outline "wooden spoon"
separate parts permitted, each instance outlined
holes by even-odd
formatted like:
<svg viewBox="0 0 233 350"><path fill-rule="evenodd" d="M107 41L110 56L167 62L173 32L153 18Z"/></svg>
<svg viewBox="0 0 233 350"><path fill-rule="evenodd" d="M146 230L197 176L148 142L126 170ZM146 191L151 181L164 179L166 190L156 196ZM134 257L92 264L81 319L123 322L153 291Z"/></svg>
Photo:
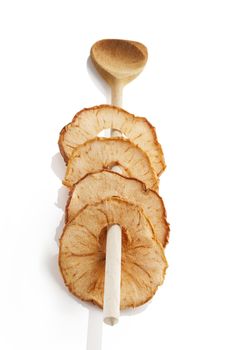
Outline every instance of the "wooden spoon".
<svg viewBox="0 0 233 350"><path fill-rule="evenodd" d="M122 106L122 91L124 86L138 76L143 69L147 61L148 56L147 49L143 44L134 41L113 39L105 39L97 42L92 46L90 56L97 70L105 81L111 86L112 94L112 104L118 106Z"/></svg>
<svg viewBox="0 0 233 350"><path fill-rule="evenodd" d="M146 47L141 43L133 41L113 39L106 39L97 42L92 46L90 56L97 70L105 81L111 86L112 94L112 104L116 106L122 106L122 95L123 87L138 76L143 69L147 61L148 56ZM114 325L118 322L120 314L120 295L121 273L121 262L122 236L121 227L115 224L107 229L106 252L105 271L104 294L104 322L109 325ZM111 136L117 137L122 135L117 129L111 129ZM122 173L121 167L115 166L111 170L118 173Z"/></svg>

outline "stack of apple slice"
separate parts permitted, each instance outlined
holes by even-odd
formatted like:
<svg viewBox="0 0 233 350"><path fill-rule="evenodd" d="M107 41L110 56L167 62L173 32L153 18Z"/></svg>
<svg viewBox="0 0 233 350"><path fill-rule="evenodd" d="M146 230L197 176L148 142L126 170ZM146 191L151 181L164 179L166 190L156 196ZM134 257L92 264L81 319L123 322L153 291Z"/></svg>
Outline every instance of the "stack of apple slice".
<svg viewBox="0 0 233 350"><path fill-rule="evenodd" d="M66 208L66 218L65 225L60 242L59 264L65 283L71 292L82 300L90 301L103 308L106 243L106 236L107 228L114 223L120 225L122 230L121 291L121 309L142 305L152 297L158 288L163 282L167 265L164 253L164 247L168 241L169 231L169 226L166 220L166 213L162 199L158 193L159 177L165 168L165 164L162 149L157 140L155 130L145 118L136 117L120 108L107 105L103 105L83 110L76 114L71 123L65 126L60 133L59 143L60 151L67 165L67 170L63 183L70 188L70 194ZM99 138L97 134L106 129L119 130L123 137ZM109 170L116 165L121 169L122 174L118 174Z"/></svg>

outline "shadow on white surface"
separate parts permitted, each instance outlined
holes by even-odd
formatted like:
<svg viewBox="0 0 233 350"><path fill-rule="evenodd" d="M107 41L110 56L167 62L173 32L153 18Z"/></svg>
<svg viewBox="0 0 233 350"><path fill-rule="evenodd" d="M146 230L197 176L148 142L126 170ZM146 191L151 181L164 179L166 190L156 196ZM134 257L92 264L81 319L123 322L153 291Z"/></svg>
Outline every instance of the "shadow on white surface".
<svg viewBox="0 0 233 350"><path fill-rule="evenodd" d="M56 229L56 233L54 239L58 246L59 246L59 240L63 231L64 226L65 222L65 214L63 214L59 224Z"/></svg>
<svg viewBox="0 0 233 350"><path fill-rule="evenodd" d="M63 159L60 153L58 151L52 158L51 164L51 168L56 176L62 181L64 177L66 169L64 160Z"/></svg>
<svg viewBox="0 0 233 350"><path fill-rule="evenodd" d="M89 310L88 322L88 326L87 341L86 350L101 350L102 346L102 342L103 324L103 315L102 310L98 309L94 306L88 305L87 307Z"/></svg>
<svg viewBox="0 0 233 350"><path fill-rule="evenodd" d="M78 299L72 294L68 290L65 285L59 270L58 261L58 255L50 256L48 261L49 271L51 273L52 277L63 291L77 303L88 310L88 324L87 333L86 350L101 350L102 346L102 340L103 318L102 311L98 308L88 303L82 301ZM65 173L65 164L63 159L59 152L52 157L51 168L55 175L62 181ZM64 211L68 197L68 192L67 187L63 186L59 188L57 196L57 201L53 204L57 207ZM65 218L64 212L59 224L56 229L55 235L54 239L59 246L59 239L63 230Z"/></svg>
<svg viewBox="0 0 233 350"><path fill-rule="evenodd" d="M121 317L128 316L134 316L143 312L147 309L148 305L153 301L151 300L149 301L145 304L134 309L132 308L127 310L121 311Z"/></svg>
<svg viewBox="0 0 233 350"><path fill-rule="evenodd" d="M92 62L90 56L87 60L87 70L91 79L97 88L97 89L101 91L105 98L105 102L104 103L110 104L111 102L111 90L109 86L100 76L97 72ZM101 102L100 103L101 105Z"/></svg>
<svg viewBox="0 0 233 350"><path fill-rule="evenodd" d="M65 169L66 169L64 161L60 153L58 151L52 158L51 164L51 168L56 176L62 181L64 177L65 173ZM58 191L57 200L55 204L58 208L64 210L62 211L64 212L65 208L68 197L68 190L65 186L61 186L59 190ZM62 217L59 224L56 229L55 240L58 245L59 243L59 239L63 230L64 225L65 221L65 215L63 212L63 216Z"/></svg>

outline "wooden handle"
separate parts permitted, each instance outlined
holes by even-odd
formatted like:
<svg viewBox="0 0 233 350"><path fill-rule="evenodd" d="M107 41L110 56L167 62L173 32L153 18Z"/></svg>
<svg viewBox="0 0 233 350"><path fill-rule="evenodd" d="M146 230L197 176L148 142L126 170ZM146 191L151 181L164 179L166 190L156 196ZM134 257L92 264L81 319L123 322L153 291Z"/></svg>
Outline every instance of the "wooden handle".
<svg viewBox="0 0 233 350"><path fill-rule="evenodd" d="M123 86L121 82L115 81L117 82L112 83L111 87L112 93L112 105L120 107L122 106L122 98Z"/></svg>
<svg viewBox="0 0 233 350"><path fill-rule="evenodd" d="M104 305L103 309L104 315L104 322L109 325L114 325L118 322L120 314L120 296L121 274L121 261L122 239L122 233L120 225L115 224L108 228L107 232L106 247L105 273L104 292ZM112 85L112 104L116 106L122 106L122 95L123 85L117 83ZM121 136L121 133L117 130L111 128L111 136L118 137L116 136ZM114 166L111 170L121 174L122 172L120 167Z"/></svg>
<svg viewBox="0 0 233 350"><path fill-rule="evenodd" d="M121 227L118 225L113 225L108 228L107 234L106 247L105 275L104 296L104 322L109 325L114 325L118 322L120 314L120 297L121 275L121 264L122 236Z"/></svg>
<svg viewBox="0 0 233 350"><path fill-rule="evenodd" d="M112 95L112 105L114 105L120 107L122 106L122 101L123 89L124 85L120 82L116 81L117 82L112 83L111 87ZM121 132L115 129L111 129L111 136L114 137L120 137L122 136Z"/></svg>

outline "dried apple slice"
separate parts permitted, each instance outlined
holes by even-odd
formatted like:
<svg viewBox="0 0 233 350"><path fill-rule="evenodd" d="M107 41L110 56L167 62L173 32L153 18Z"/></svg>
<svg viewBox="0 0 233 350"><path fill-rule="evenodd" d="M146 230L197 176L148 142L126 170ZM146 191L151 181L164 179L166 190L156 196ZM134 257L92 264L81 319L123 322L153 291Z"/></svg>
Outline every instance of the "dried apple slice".
<svg viewBox="0 0 233 350"><path fill-rule="evenodd" d="M128 177L133 177L138 179L145 183L146 187L156 190L158 186L158 181L157 176L151 165L150 161L146 153L130 141L122 138L97 138L88 141L81 145L77 146L69 160L65 177L63 182L66 186L71 187L78 181L89 173L100 171L104 169L109 169L118 164L122 168L122 173Z"/></svg>
<svg viewBox="0 0 233 350"><path fill-rule="evenodd" d="M77 214L80 210L88 204L93 204L109 197L119 197L135 204L142 208L146 216L150 221L159 240L164 247L168 241L169 233L169 226L166 220L166 211L161 197L156 192L145 188L145 184L140 181L132 178L128 178L124 176L110 171L105 170L103 171L87 175L76 184L73 187L70 193L69 199L66 206L66 222L71 221Z"/></svg>
<svg viewBox="0 0 233 350"><path fill-rule="evenodd" d="M115 197L106 199L97 203L85 206L73 220L66 224L60 241L59 264L65 283L71 292L79 298L86 301L90 301L103 308L104 280L105 266L106 226L117 223L122 226L122 263L121 286L121 309L138 306L143 304L152 298L157 289L163 282L167 265L162 246L156 237L153 227L150 222L145 216L141 208L124 200Z"/></svg>
<svg viewBox="0 0 233 350"><path fill-rule="evenodd" d="M95 138L102 130L110 128L117 129L123 134L132 142L140 147L145 152L146 152L157 174L160 175L165 168L165 162L161 146L158 142L154 127L148 122L146 118L136 117L133 115L118 107L107 105L101 105L95 107L84 109L77 113L70 124L66 125L62 130L60 134L59 143L60 150L66 163L71 156L74 149L79 145L86 142L88 140Z"/></svg>

